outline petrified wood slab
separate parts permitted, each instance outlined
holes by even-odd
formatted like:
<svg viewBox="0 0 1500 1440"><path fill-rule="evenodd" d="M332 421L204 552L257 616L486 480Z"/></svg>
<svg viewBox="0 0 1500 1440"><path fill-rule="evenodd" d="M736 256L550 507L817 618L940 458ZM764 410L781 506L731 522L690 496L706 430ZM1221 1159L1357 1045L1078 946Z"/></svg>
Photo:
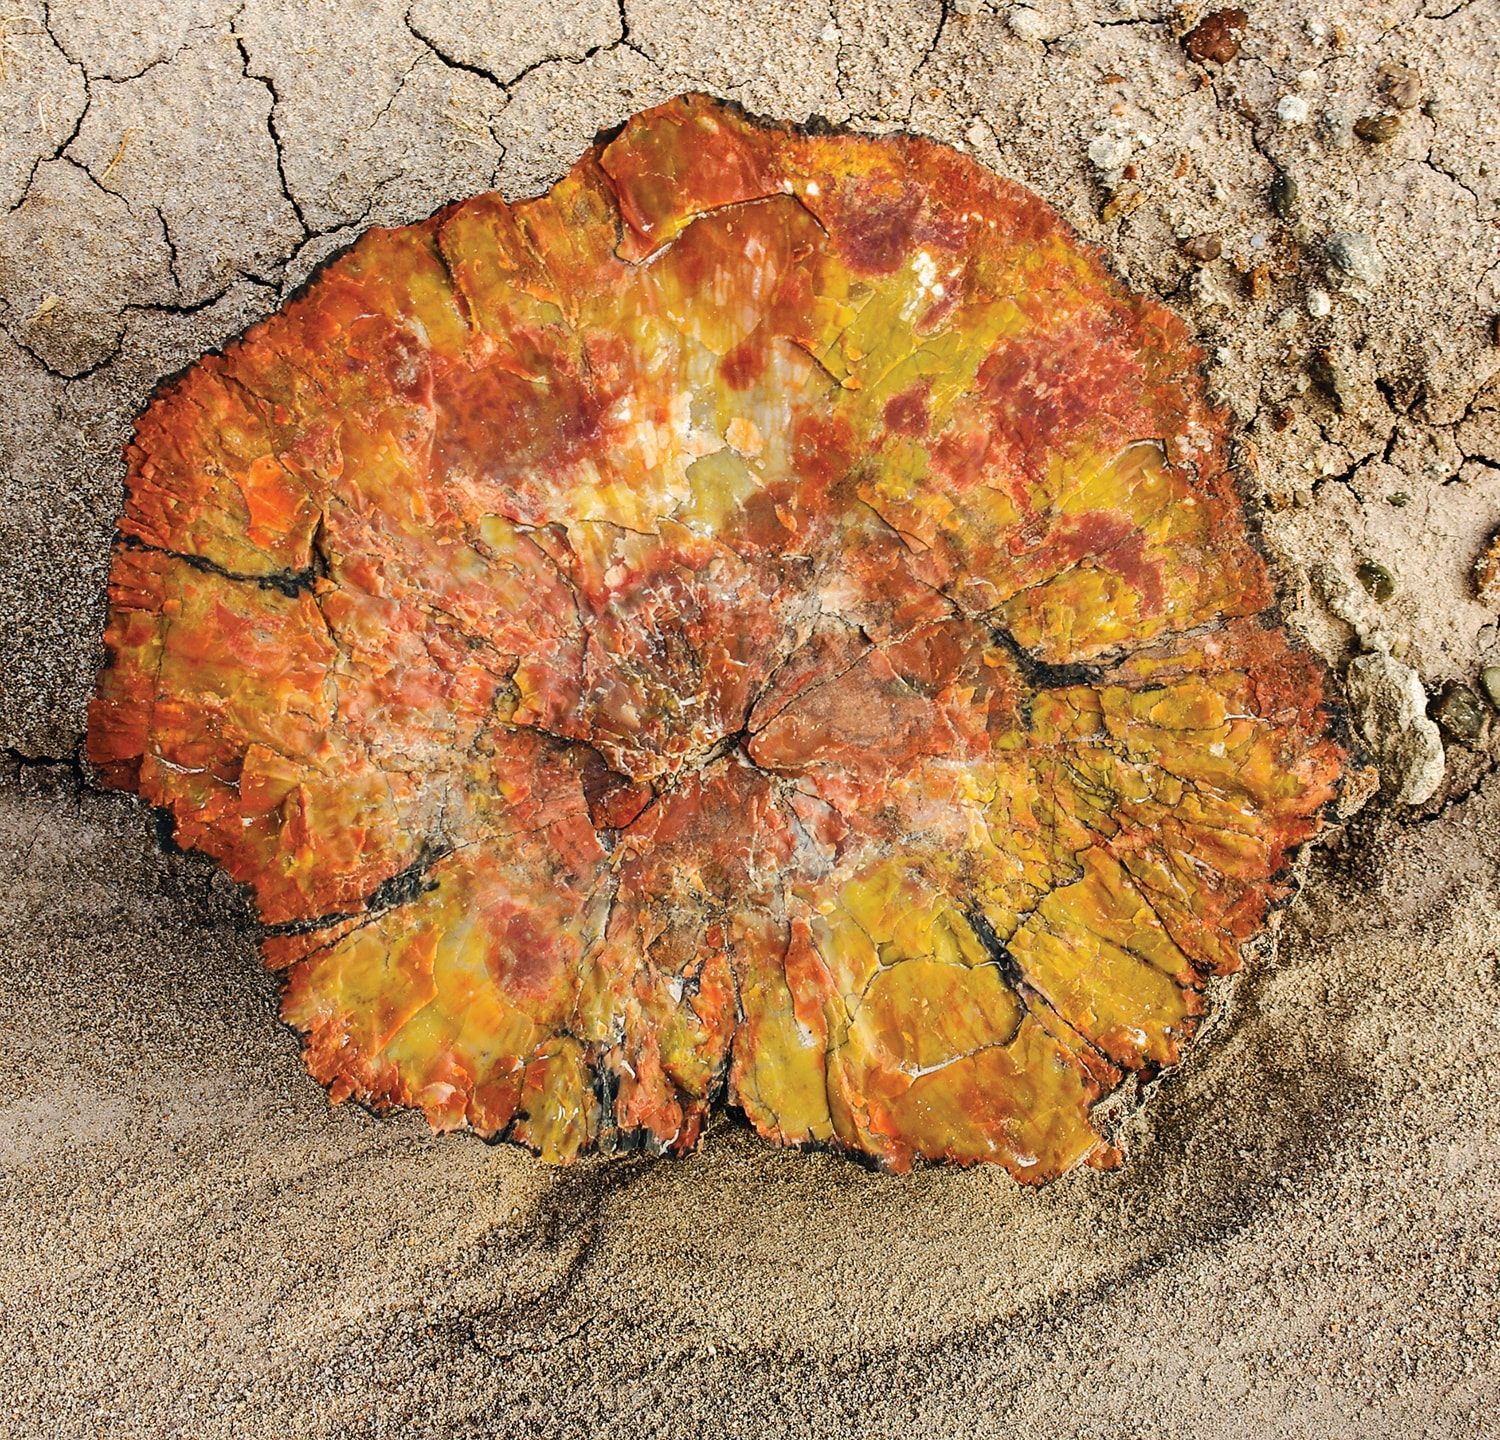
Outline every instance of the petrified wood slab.
<svg viewBox="0 0 1500 1440"><path fill-rule="evenodd" d="M252 888L310 1069L336 1098L421 1106L433 1125L513 1138L557 1160L594 1145L686 1150L724 1095L771 1140L847 1147L901 1169L918 1157L998 1161L1025 1181L1116 1158L1089 1111L1126 1076L1175 1062L1204 1010L1204 977L1233 970L1337 780L1319 669L1286 640L1224 461L1225 418L1206 404L1196 349L1174 315L1127 292L1040 201L941 145L772 127L699 96L637 116L538 200L482 196L406 229L370 231L284 310L162 390L136 427L87 753L105 779L173 812L179 836Z"/></svg>

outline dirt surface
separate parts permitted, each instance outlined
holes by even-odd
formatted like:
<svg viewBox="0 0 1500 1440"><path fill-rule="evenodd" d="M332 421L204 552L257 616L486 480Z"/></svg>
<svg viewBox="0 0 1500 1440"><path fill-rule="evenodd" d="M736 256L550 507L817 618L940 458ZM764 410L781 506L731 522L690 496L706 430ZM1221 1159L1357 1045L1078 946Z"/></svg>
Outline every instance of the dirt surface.
<svg viewBox="0 0 1500 1440"><path fill-rule="evenodd" d="M1500 8L1494 2L1263 7L1227 63L1192 61L1182 41L1202 15L1141 5L638 3L340 5L180 0L148 12L14 0L0 23L0 607L0 729L11 755L0 781L0 1066L9 1094L0 1113L0 1432L21 1435L705 1434L1466 1435L1498 1428L1500 1057L1490 1019L1500 998L1500 797L1482 672L1500 659L1495 601L1478 598L1472 565L1500 521L1500 141ZM947 140L1040 192L1135 285L1180 309L1204 340L1213 387L1240 424L1239 469L1299 631L1349 683L1352 728L1379 766L1357 782L1278 933L1226 992L1216 1028L1128 1127L1125 1167L1023 1191L1002 1174L929 1170L892 1178L825 1156L774 1153L726 1118L684 1162L544 1167L520 1153L327 1104L279 1024L244 900L201 859L165 854L149 813L86 784L75 761L95 665L124 436L155 383L263 315L365 225L403 223L492 185L513 196L545 188L601 126L686 88L708 89L780 117L913 129Z"/></svg>

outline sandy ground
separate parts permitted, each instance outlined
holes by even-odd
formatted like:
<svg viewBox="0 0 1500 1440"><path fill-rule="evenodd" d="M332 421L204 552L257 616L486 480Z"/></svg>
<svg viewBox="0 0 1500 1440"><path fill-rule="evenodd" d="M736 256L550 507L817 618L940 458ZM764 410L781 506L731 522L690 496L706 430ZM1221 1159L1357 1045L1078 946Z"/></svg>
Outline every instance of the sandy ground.
<svg viewBox="0 0 1500 1440"><path fill-rule="evenodd" d="M1494 0L1266 5L1228 66L1193 65L1175 34L1193 17L1132 0L1003 6L831 0L291 3L166 0L153 8L11 0L0 20L0 721L10 758L0 766L0 1434L131 1435L1466 1435L1500 1429L1500 1042L1500 783L1479 674L1500 659L1495 606L1475 598L1471 565L1500 520L1500 5ZM686 88L711 89L778 117L915 128L961 146L1043 194L1136 285L1180 308L1203 336L1214 387L1241 425L1239 467L1298 629L1337 672L1387 677L1361 711L1385 790L1308 858L1307 883L1278 933L1227 991L1218 1024L1129 1126L1126 1166L1029 1191L993 1173L875 1174L831 1157L775 1154L727 1117L688 1161L546 1169L523 1153L327 1104L280 1025L243 899L203 860L165 853L148 813L89 787L74 763L94 668L123 437L154 383L275 307L318 261L371 223L402 223L486 187L528 194L552 182L598 128ZM1195 259L1182 242L1217 236L1219 256ZM1448 704L1441 736L1420 711ZM1371 565L1395 587L1377 602Z"/></svg>

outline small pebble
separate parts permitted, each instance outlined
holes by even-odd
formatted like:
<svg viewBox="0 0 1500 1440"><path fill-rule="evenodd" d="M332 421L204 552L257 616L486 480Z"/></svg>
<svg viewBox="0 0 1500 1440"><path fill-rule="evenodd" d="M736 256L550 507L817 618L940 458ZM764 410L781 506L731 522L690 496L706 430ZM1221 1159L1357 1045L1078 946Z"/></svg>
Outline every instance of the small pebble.
<svg viewBox="0 0 1500 1440"><path fill-rule="evenodd" d="M1189 293L1196 303L1205 307L1233 308L1236 297L1225 286L1212 268L1205 266L1193 271L1189 283Z"/></svg>
<svg viewBox="0 0 1500 1440"><path fill-rule="evenodd" d="M1396 492L1387 496L1387 503L1396 508L1403 508L1410 503L1410 495L1405 492Z"/></svg>
<svg viewBox="0 0 1500 1440"><path fill-rule="evenodd" d="M1333 403L1338 413L1343 414L1353 408L1355 396L1345 371L1332 350L1325 347L1315 351L1307 358L1308 371L1312 379ZM1333 468L1324 473L1337 473L1339 466L1333 462Z"/></svg>
<svg viewBox="0 0 1500 1440"><path fill-rule="evenodd" d="M1371 236L1356 232L1342 232L1329 238L1327 249L1333 278L1338 282L1374 288L1379 286L1385 278L1385 264Z"/></svg>
<svg viewBox="0 0 1500 1440"><path fill-rule="evenodd" d="M1008 27L1017 38L1030 42L1040 42L1046 40L1050 26L1039 11L1022 5L1010 11L1007 22Z"/></svg>
<svg viewBox="0 0 1500 1440"><path fill-rule="evenodd" d="M1331 298L1323 289L1314 289L1308 292L1306 303L1309 314L1314 318L1319 319L1327 317L1331 313L1332 305Z"/></svg>
<svg viewBox="0 0 1500 1440"><path fill-rule="evenodd" d="M1248 26L1249 18L1245 10L1235 8L1226 8L1209 13L1185 38L1183 43L1189 55L1200 63L1211 61L1221 64L1228 64L1238 56L1244 33Z"/></svg>
<svg viewBox="0 0 1500 1440"><path fill-rule="evenodd" d="M1306 124L1309 113L1309 107L1306 99L1297 95L1284 95L1279 100L1276 107L1276 113L1279 121L1283 128L1294 128Z"/></svg>
<svg viewBox="0 0 1500 1440"><path fill-rule="evenodd" d="M1375 562L1367 560L1360 563L1356 569L1356 576L1369 595L1379 603L1384 604L1393 597L1396 589L1395 578L1387 568Z"/></svg>
<svg viewBox="0 0 1500 1440"><path fill-rule="evenodd" d="M1476 558L1473 568L1473 580L1476 597L1480 602L1492 608L1500 607L1500 530L1491 537L1483 552Z"/></svg>
<svg viewBox="0 0 1500 1440"><path fill-rule="evenodd" d="M1101 208L1100 217L1104 223L1109 223L1117 219L1127 217L1140 207L1144 199L1143 193L1136 187L1128 186L1114 193Z"/></svg>
<svg viewBox="0 0 1500 1440"><path fill-rule="evenodd" d="M1429 799L1442 783L1445 767L1441 735L1427 712L1427 697L1418 674L1391 655L1377 651L1354 657L1345 673L1346 692L1358 732L1379 760L1383 787L1398 804L1420 804Z"/></svg>
<svg viewBox="0 0 1500 1440"><path fill-rule="evenodd" d="M977 147L983 144L990 134L982 122L976 121L965 130L965 138L971 146Z"/></svg>
<svg viewBox="0 0 1500 1440"><path fill-rule="evenodd" d="M1379 144L1388 142L1394 138L1400 129L1400 118L1392 114L1376 114L1362 117L1354 123L1354 133L1362 140L1371 144Z"/></svg>
<svg viewBox="0 0 1500 1440"><path fill-rule="evenodd" d="M1500 665L1491 665L1483 668L1480 673L1480 681L1481 687L1488 701L1493 708L1500 710Z"/></svg>
<svg viewBox="0 0 1500 1440"><path fill-rule="evenodd" d="M1308 69L1299 73L1296 78L1297 86L1303 90L1311 90L1317 87L1319 76L1318 71L1314 69Z"/></svg>
<svg viewBox="0 0 1500 1440"><path fill-rule="evenodd" d="M1439 120L1443 112L1443 103L1440 97L1432 96L1425 101L1422 107L1422 111L1427 117L1435 122Z"/></svg>
<svg viewBox="0 0 1500 1440"><path fill-rule="evenodd" d="M1297 211L1300 187L1296 177L1286 170L1279 170L1273 178L1270 187L1270 201L1273 212L1281 219L1287 220L1293 217Z"/></svg>
<svg viewBox="0 0 1500 1440"><path fill-rule="evenodd" d="M1488 718L1483 704L1477 695L1465 684L1454 682L1446 687L1441 697L1430 711L1432 717L1451 738L1462 743L1471 743L1479 740L1484 731Z"/></svg>
<svg viewBox="0 0 1500 1440"><path fill-rule="evenodd" d="M1325 145L1330 149L1336 151L1345 151L1352 145L1352 129L1347 116L1341 113L1329 110L1323 113L1318 122L1319 135Z"/></svg>
<svg viewBox="0 0 1500 1440"><path fill-rule="evenodd" d="M1182 249L1191 259L1204 263L1212 262L1222 255L1222 240L1218 233L1206 233L1189 238L1182 242Z"/></svg>
<svg viewBox="0 0 1500 1440"><path fill-rule="evenodd" d="M820 41L825 45L834 45L841 39L841 33L836 25L830 21L823 29L820 34Z"/></svg>
<svg viewBox="0 0 1500 1440"><path fill-rule="evenodd" d="M1403 65L1389 63L1381 66L1378 73L1381 90L1394 106L1400 109L1411 109L1416 107L1421 99L1421 86L1420 77L1414 69Z"/></svg>
<svg viewBox="0 0 1500 1440"><path fill-rule="evenodd" d="M1121 137L1104 134L1095 138L1088 147L1088 156L1095 166L1105 172L1121 169L1133 150L1133 143L1129 137Z"/></svg>

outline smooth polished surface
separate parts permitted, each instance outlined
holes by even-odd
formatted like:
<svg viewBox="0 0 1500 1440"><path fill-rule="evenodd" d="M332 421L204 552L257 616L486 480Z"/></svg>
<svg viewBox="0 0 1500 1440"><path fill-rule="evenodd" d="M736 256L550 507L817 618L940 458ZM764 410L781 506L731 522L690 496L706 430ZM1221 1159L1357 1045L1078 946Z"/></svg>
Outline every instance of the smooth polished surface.
<svg viewBox="0 0 1500 1440"><path fill-rule="evenodd" d="M1117 1158L1089 1108L1126 1078L1175 1062L1204 1009L1204 977L1233 969L1336 781L1320 671L1274 624L1271 587L1224 466L1224 419L1205 403L1197 353L1175 316L1126 292L1040 201L941 145L765 126L716 101L689 96L638 116L542 198L512 205L487 195L400 230L370 232L283 311L164 389L138 425L88 754L105 778L173 811L179 837L252 886L311 1070L338 1097L421 1106L434 1125L510 1136L557 1160L587 1147L688 1149L725 1089L766 1137L859 1150L899 1169L918 1157L998 1161L1026 1181Z"/></svg>

